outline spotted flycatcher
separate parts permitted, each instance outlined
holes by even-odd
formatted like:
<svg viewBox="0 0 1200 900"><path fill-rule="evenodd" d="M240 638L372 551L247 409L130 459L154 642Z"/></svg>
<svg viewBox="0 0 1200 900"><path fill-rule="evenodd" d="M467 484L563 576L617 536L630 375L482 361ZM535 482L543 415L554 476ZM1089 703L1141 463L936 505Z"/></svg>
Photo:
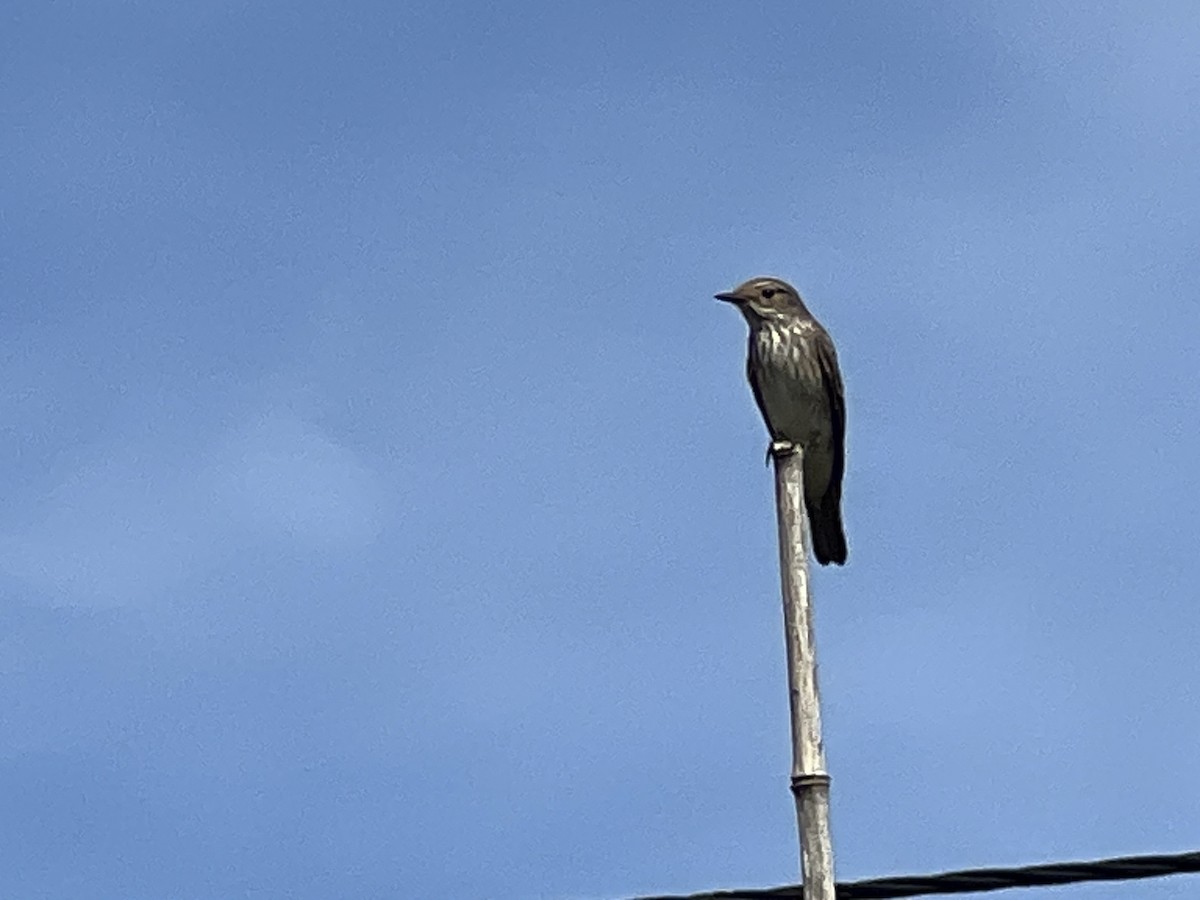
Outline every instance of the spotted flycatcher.
<svg viewBox="0 0 1200 900"><path fill-rule="evenodd" d="M847 548L841 517L841 496L844 465L845 411L843 384L832 339L807 308L796 290L782 280L763 276L749 280L731 291L714 295L737 306L750 326L747 374L756 401L772 439L771 453L788 453L794 446L802 449L805 504L810 526L814 554L819 564L845 564Z"/></svg>

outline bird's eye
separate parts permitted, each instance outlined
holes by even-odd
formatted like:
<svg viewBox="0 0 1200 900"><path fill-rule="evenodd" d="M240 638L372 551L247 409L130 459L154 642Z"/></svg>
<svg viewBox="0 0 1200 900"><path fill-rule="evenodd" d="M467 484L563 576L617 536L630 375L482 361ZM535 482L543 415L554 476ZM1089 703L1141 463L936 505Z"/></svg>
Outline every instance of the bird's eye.
<svg viewBox="0 0 1200 900"><path fill-rule="evenodd" d="M762 296L766 299L770 299L777 293L777 289L773 288L766 288L762 290Z"/></svg>

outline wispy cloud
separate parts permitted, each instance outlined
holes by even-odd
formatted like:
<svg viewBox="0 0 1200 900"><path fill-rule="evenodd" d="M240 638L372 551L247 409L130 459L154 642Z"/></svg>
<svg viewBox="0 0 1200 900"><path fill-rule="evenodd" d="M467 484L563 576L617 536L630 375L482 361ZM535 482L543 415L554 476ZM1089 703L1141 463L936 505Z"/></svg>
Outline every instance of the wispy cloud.
<svg viewBox="0 0 1200 900"><path fill-rule="evenodd" d="M57 603L118 604L147 602L188 576L218 563L241 546L261 541L293 541L314 549L338 550L371 542L380 523L380 481L365 462L316 426L291 412L267 410L227 428L200 452L190 456L125 440L93 448L93 459L49 492L20 523L12 515L0 531L0 568L28 583Z"/></svg>

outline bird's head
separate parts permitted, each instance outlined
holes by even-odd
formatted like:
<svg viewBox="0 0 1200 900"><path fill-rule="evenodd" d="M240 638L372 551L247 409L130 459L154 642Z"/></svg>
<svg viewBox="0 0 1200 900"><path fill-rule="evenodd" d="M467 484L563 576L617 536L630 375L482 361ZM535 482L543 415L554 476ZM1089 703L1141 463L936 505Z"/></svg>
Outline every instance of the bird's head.
<svg viewBox="0 0 1200 900"><path fill-rule="evenodd" d="M790 317L807 312L798 292L784 281L771 277L757 277L747 281L731 291L715 294L716 299L732 303L737 306L752 325L765 320Z"/></svg>

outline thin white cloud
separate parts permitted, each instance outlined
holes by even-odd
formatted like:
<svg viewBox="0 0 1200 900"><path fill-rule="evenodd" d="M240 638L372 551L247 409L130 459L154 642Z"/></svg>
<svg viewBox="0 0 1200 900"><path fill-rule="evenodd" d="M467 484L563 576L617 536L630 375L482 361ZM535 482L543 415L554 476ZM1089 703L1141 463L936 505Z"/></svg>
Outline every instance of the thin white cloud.
<svg viewBox="0 0 1200 900"><path fill-rule="evenodd" d="M290 415L269 414L226 437L213 454L199 483L208 491L214 510L227 511L233 521L266 535L282 534L318 546L356 545L371 541L379 528L378 480L352 450L336 443L317 428Z"/></svg>
<svg viewBox="0 0 1200 900"><path fill-rule="evenodd" d="M293 414L268 412L227 430L205 452L186 459L129 441L96 449L94 460L50 492L25 521L0 524L0 569L42 591L56 603L114 605L150 601L193 573L216 565L243 545L263 541L294 541L311 548L337 551L372 541L381 521L379 478L354 452Z"/></svg>

